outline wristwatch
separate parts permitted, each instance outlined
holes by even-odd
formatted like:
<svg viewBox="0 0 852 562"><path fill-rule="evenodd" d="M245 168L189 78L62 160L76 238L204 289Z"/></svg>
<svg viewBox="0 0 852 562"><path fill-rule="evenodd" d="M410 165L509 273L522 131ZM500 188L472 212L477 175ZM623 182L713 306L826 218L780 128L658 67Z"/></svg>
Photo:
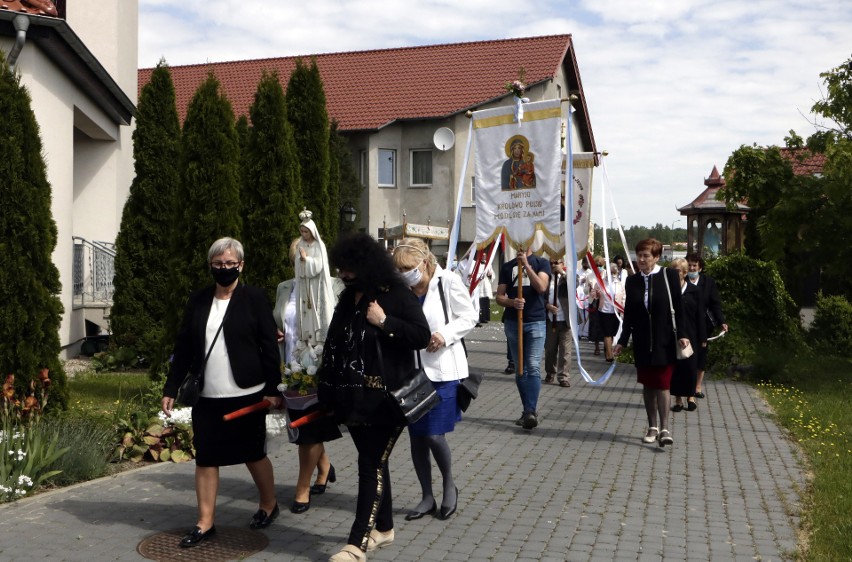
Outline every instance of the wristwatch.
<svg viewBox="0 0 852 562"><path fill-rule="evenodd" d="M385 315L379 322L379 328L383 330L385 325L385 322L387 317Z"/></svg>

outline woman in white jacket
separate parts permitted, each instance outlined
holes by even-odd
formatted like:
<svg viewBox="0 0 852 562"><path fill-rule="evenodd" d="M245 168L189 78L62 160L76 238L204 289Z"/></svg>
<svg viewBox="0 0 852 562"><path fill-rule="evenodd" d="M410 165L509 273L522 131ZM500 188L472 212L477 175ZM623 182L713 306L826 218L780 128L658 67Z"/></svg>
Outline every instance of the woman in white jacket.
<svg viewBox="0 0 852 562"><path fill-rule="evenodd" d="M411 521L436 512L440 519L447 519L457 510L458 490L453 480L450 449L445 434L454 431L455 423L462 418L456 395L460 380L468 376L468 364L461 340L477 323L478 317L466 287L457 275L440 267L426 244L421 239L405 238L394 251L394 263L420 301L432 334L429 345L420 354L424 370L435 386L442 401L416 423L409 426L412 459L422 490L422 498L419 504L406 515L405 519ZM430 452L434 458L443 478L443 495L439 511L432 489Z"/></svg>

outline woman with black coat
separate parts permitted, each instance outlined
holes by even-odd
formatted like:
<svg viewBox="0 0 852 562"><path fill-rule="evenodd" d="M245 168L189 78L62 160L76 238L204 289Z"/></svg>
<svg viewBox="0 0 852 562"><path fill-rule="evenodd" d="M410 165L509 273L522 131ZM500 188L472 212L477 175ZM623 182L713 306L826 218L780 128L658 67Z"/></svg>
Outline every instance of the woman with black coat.
<svg viewBox="0 0 852 562"><path fill-rule="evenodd" d="M677 272L657 265L662 253L662 244L656 239L650 238L641 241L635 246L639 272L629 277L625 284L625 299L622 334L613 352L618 356L632 335L634 359L637 371L638 382L643 385L643 398L648 421L648 428L642 441L646 443L653 443L656 439L661 447L674 444L669 427L670 385L676 359L676 344L685 347L689 342L683 329L680 287ZM667 282L671 291L671 298L677 320L677 336L674 332Z"/></svg>
<svg viewBox="0 0 852 562"><path fill-rule="evenodd" d="M391 486L388 459L405 424L394 415L386 389L399 388L415 367L415 351L429 345L431 331L418 300L401 278L384 248L367 234L357 233L339 240L330 252L330 258L346 288L340 296L328 331L318 378L318 397L321 404L333 411L336 421L347 426L358 453L358 492L355 517L346 546L329 560L351 562L366 560L366 552L390 544L394 539Z"/></svg>
<svg viewBox="0 0 852 562"><path fill-rule="evenodd" d="M241 284L238 279L244 265L243 245L234 238L220 238L208 250L208 262L215 284L193 294L189 299L174 349L173 360L164 386L161 407L166 416L171 415L180 384L189 373L201 373L201 397L192 409L193 444L196 450L195 486L198 505L198 524L180 540L180 547L194 547L215 533L214 519L219 482L219 467L245 463L250 472L260 495L259 508L248 525L255 529L268 527L279 513L274 487L273 467L266 453L266 411L259 411L228 422L222 421L225 414L259 402L265 398L274 407L280 407L282 399L277 387L281 380L275 322L270 304L263 290Z"/></svg>
<svg viewBox="0 0 852 562"><path fill-rule="evenodd" d="M677 361L672 378L670 392L675 398L675 403L672 407L672 411L679 412L684 409L683 396L687 397L686 409L691 412L697 409L695 394L697 379L699 350L706 345L707 335L703 312L704 308L702 292L694 285L687 281L688 267L687 261L682 258L675 258L670 266L678 272L680 279L680 285L679 289L682 294L682 300L684 331L695 353L688 358Z"/></svg>

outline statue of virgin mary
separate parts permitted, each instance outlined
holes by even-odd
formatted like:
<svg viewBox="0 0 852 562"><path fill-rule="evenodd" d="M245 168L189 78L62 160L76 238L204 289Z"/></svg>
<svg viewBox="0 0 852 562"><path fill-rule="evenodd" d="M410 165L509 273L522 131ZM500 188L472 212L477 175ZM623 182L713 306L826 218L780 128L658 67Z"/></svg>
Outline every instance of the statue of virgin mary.
<svg viewBox="0 0 852 562"><path fill-rule="evenodd" d="M328 261L326 248L312 219L312 212L306 209L299 214L301 221L299 229L300 235L296 250L295 266L299 333L299 340L314 345L324 342L335 304L335 300L332 288L332 281Z"/></svg>

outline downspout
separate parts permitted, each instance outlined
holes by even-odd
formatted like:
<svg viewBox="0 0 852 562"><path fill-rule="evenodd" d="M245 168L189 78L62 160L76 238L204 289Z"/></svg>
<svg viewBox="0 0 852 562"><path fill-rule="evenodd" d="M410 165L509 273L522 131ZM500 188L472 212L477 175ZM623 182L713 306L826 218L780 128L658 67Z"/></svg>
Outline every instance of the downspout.
<svg viewBox="0 0 852 562"><path fill-rule="evenodd" d="M14 73L18 58L23 48L26 41L26 36L30 21L28 17L20 14L14 18L13 23L16 33L16 38L15 43L7 58L9 70Z"/></svg>

